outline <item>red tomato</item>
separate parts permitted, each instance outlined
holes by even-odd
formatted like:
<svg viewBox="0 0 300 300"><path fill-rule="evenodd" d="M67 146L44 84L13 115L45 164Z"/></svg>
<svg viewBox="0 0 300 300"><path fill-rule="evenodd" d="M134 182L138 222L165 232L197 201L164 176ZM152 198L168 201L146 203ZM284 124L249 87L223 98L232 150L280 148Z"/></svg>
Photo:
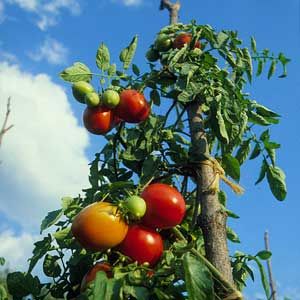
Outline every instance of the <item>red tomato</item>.
<svg viewBox="0 0 300 300"><path fill-rule="evenodd" d="M150 107L143 94L142 94L135 90L130 89L128 90L123 90L120 94L120 101L118 105L114 110L116 115L123 120L129 123L139 123L145 120L149 116L150 112Z"/></svg>
<svg viewBox="0 0 300 300"><path fill-rule="evenodd" d="M169 185L160 183L154 183L146 187L140 196L146 201L147 209L141 223L152 228L159 228L164 229L173 227L181 223L184 217L186 209L184 197L179 193L177 189Z"/></svg>
<svg viewBox="0 0 300 300"><path fill-rule="evenodd" d="M134 225L129 228L127 234L125 238L119 246L120 252L141 264L147 262L152 266L156 264L160 258L163 252L163 241L159 233L151 229L138 225Z"/></svg>
<svg viewBox="0 0 300 300"><path fill-rule="evenodd" d="M175 39L173 43L173 48L175 48L179 49L183 48L185 44L189 44L190 43L192 39L192 35L188 33L180 33ZM194 46L194 48L200 48L200 46L201 46L199 41L197 41Z"/></svg>
<svg viewBox="0 0 300 300"><path fill-rule="evenodd" d="M83 292L87 287L90 283L96 279L97 272L101 271L105 272L108 278L112 278L113 276L112 272L112 268L110 264L105 262L98 262L91 268L83 278L81 284L81 291Z"/></svg>
<svg viewBox="0 0 300 300"><path fill-rule="evenodd" d="M108 108L103 106L99 106L95 107L86 107L86 108L83 115L83 122L86 129L90 132L94 134L99 135L105 134L113 128L114 124L114 114L111 109Z"/></svg>

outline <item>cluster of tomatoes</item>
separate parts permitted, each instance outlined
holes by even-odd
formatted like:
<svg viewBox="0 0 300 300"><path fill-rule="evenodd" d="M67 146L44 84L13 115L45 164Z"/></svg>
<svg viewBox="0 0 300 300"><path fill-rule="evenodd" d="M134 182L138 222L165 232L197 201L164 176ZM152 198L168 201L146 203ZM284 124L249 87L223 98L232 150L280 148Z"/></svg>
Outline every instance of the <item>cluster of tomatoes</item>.
<svg viewBox="0 0 300 300"><path fill-rule="evenodd" d="M86 103L87 106L83 114L83 122L86 129L90 132L97 135L104 135L117 125L123 120L129 123L139 123L147 119L150 113L150 107L143 94L133 89L126 89L120 92L120 95L117 91L110 89L104 91L102 95L98 94L90 83L83 81L78 81L73 84L72 89L74 98L81 103Z"/></svg>
<svg viewBox="0 0 300 300"><path fill-rule="evenodd" d="M181 223L185 215L186 210L185 201L180 192L175 188L169 185L161 183L155 183L147 186L142 192L140 196L131 196L124 201L118 206L108 202L96 202L86 207L74 218L71 229L74 237L84 248L95 251L103 251L113 248L140 264L147 263L152 267L158 262L163 253L164 245L159 230L171 228ZM105 272L108 277L112 276L112 269L110 265L104 262L99 262L88 272L83 281L83 286L95 278L97 271L101 270ZM129 213L130 219L134 221L128 224L121 211Z"/></svg>
<svg viewBox="0 0 300 300"><path fill-rule="evenodd" d="M183 48L185 44L190 44L192 41L192 34L183 32L183 33L178 34L173 40L170 36L166 34L160 34L155 41L154 45L150 48L146 54L146 58L150 61L153 62L159 59L160 57L160 53L162 52L166 52L173 48L174 49L179 49ZM201 47L200 41L196 41L193 47L195 49L200 49Z"/></svg>

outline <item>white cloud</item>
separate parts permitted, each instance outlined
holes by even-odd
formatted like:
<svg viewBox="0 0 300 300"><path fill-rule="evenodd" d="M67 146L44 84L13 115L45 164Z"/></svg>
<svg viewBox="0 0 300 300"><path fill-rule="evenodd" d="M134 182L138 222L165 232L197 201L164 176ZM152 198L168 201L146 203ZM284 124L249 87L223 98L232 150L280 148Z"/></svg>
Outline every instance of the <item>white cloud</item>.
<svg viewBox="0 0 300 300"><path fill-rule="evenodd" d="M113 0L113 2L117 2L122 4L126 6L137 6L142 4L143 2L143 0Z"/></svg>
<svg viewBox="0 0 300 300"><path fill-rule="evenodd" d="M29 57L36 61L46 60L47 61L51 64L60 65L58 64L63 64L65 63L67 59L68 49L62 44L56 40L52 38L46 38L42 45L39 48L39 49L34 52L28 53Z"/></svg>
<svg viewBox="0 0 300 300"><path fill-rule="evenodd" d="M88 144L88 135L84 128L79 126L74 116L64 90L56 84L45 74L34 75L20 70L18 66L0 62L0 116L4 116L7 96L11 96L11 113L9 123L15 125L6 135L0 150L0 158L2 162L0 169L1 184L0 189L0 210L12 220L17 221L25 230L38 229L42 218L46 215L49 210L57 209L60 204L60 197L67 195L78 195L87 184L88 174L88 162L85 156L84 152Z"/></svg>
<svg viewBox="0 0 300 300"><path fill-rule="evenodd" d="M8 267L11 272L16 270L21 271L26 271L28 268L28 264L27 260L31 255L33 248L33 244L36 239L31 235L27 233L23 233L19 235L14 234L10 231L5 231L0 234L0 256L5 258L7 263L4 267Z"/></svg>
<svg viewBox="0 0 300 300"><path fill-rule="evenodd" d="M79 0L42 0L43 1L35 0L0 0L0 23L1 21L1 8L4 12L4 2L10 5L16 5L27 12L31 13L34 17L36 25L42 30L47 30L48 28L57 24L63 11L66 11L73 15L79 15L81 11L81 6L80 8Z"/></svg>

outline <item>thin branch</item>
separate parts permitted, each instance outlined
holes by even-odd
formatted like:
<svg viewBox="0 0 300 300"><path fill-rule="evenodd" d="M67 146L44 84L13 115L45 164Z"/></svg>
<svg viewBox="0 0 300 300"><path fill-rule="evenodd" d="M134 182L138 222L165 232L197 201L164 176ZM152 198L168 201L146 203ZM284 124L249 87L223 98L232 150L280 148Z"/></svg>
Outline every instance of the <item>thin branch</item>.
<svg viewBox="0 0 300 300"><path fill-rule="evenodd" d="M275 300L276 300L277 296L276 291L276 286L273 277L271 262L270 257L267 261L267 267L269 276L269 280L271 291L271 295L270 299ZM267 230L264 235L265 247L266 250L269 251L270 251L269 239L269 235Z"/></svg>
<svg viewBox="0 0 300 300"><path fill-rule="evenodd" d="M9 97L7 101L7 108L5 117L4 122L1 129L0 134L0 146L1 146L3 138L3 137L6 133L6 132L10 130L14 125L11 125L7 126L8 121L11 110L11 104L10 102L11 98Z"/></svg>
<svg viewBox="0 0 300 300"><path fill-rule="evenodd" d="M167 9L169 12L170 20L170 24L174 24L177 23L178 19L178 13L180 9L180 2L181 1L177 0L176 3L172 3L171 1L167 0L161 0L160 6L160 10Z"/></svg>

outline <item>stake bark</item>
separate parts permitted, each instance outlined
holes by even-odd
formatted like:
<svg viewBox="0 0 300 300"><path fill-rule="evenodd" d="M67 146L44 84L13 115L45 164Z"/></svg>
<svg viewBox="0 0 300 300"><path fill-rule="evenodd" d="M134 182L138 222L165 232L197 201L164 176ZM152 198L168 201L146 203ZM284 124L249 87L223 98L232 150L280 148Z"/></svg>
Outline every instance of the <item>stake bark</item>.
<svg viewBox="0 0 300 300"><path fill-rule="evenodd" d="M271 259L269 258L267 261L267 267L269 276L269 280L271 292L271 298L272 300L276 300L277 298L277 294L275 282L273 278L272 267L271 263ZM266 231L264 235L265 247L266 250L269 251L270 251L269 236L268 231Z"/></svg>
<svg viewBox="0 0 300 300"><path fill-rule="evenodd" d="M197 184L196 207L201 203L200 225L204 236L206 256L211 263L223 274L223 276L229 283L234 284L228 250L226 228L227 216L221 208L217 193L208 192L209 188L215 177L215 173L212 166L199 163L195 168L195 170L198 175ZM197 102L192 102L187 108L192 147L191 148L191 155L194 157L203 157L203 153L209 155L207 141L203 125L203 120L202 116L201 103ZM161 9L165 8L169 11L170 19L170 24L178 23L178 12L180 8L180 4L178 0L174 5L168 0L161 0Z"/></svg>

